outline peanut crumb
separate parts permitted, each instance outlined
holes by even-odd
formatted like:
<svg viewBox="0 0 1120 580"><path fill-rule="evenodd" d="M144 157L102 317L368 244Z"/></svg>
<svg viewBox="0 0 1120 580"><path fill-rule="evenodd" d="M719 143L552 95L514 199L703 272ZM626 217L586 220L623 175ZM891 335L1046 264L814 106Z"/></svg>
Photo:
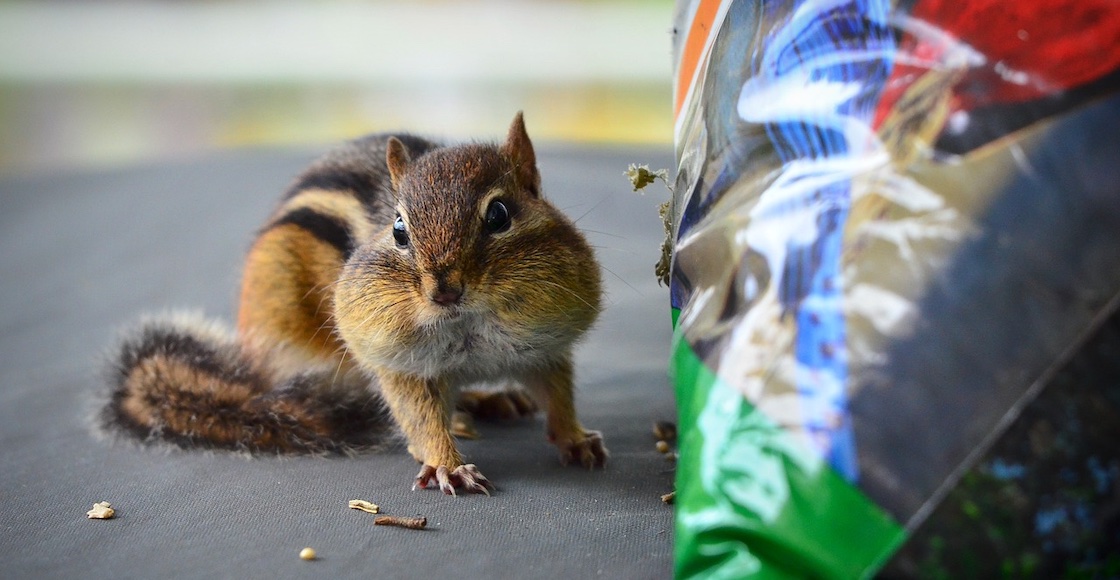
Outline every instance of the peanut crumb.
<svg viewBox="0 0 1120 580"><path fill-rule="evenodd" d="M299 556L302 560L309 561L315 560L318 557L314 549L309 547L305 547L299 552Z"/></svg>
<svg viewBox="0 0 1120 580"><path fill-rule="evenodd" d="M348 504L349 508L354 509L373 514L378 514L380 509L379 506L368 501L357 499L349 500Z"/></svg>
<svg viewBox="0 0 1120 580"><path fill-rule="evenodd" d="M104 501L93 503L93 508L87 512L87 517L90 519L110 519L114 517L115 511L108 502Z"/></svg>

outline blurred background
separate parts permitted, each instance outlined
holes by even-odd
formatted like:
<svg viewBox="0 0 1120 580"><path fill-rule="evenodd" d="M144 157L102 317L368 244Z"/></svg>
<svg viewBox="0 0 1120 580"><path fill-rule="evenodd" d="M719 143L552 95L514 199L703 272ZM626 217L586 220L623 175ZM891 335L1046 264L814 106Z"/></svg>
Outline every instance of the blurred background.
<svg viewBox="0 0 1120 580"><path fill-rule="evenodd" d="M561 141L671 145L670 34L673 0L313 1L216 0L202 1L0 1L0 172L23 174L74 168L115 166L197 156L223 148L326 144L372 131L405 129L422 134L453 139L502 137L515 111L524 109L530 133L537 142Z"/></svg>

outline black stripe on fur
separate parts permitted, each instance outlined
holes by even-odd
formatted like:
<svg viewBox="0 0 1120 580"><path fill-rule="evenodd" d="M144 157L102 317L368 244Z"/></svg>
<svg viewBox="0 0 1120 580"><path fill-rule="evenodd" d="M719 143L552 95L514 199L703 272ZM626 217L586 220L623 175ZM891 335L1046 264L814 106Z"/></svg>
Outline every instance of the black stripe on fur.
<svg viewBox="0 0 1120 580"><path fill-rule="evenodd" d="M321 213L309 208L301 208L287 213L272 224L269 229L289 224L295 225L335 248L342 254L344 260L348 258L354 248L354 241L347 225L337 218Z"/></svg>
<svg viewBox="0 0 1120 580"><path fill-rule="evenodd" d="M314 163L310 169L298 177L285 193L284 200L291 199L306 189L319 189L328 191L351 192L370 212L377 213L379 204L385 206L389 187L389 176L386 164L386 147L389 137L396 137L405 145L413 159L441 145L415 135L382 133L368 135L347 143L325 155Z"/></svg>
<svg viewBox="0 0 1120 580"><path fill-rule="evenodd" d="M352 192L359 199L363 201L374 196L376 192L378 181L373 174L356 170L333 167L310 172L301 176L285 195L285 199L289 199L308 189L320 189L330 191Z"/></svg>

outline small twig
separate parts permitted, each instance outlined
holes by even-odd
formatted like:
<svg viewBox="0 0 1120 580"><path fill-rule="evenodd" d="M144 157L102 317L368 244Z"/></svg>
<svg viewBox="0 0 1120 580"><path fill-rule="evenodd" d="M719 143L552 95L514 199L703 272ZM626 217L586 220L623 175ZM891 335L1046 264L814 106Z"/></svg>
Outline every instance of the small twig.
<svg viewBox="0 0 1120 580"><path fill-rule="evenodd" d="M409 517L391 516L387 515L385 516L378 516L374 521L374 525L390 525L419 530L425 528L427 523L426 517Z"/></svg>

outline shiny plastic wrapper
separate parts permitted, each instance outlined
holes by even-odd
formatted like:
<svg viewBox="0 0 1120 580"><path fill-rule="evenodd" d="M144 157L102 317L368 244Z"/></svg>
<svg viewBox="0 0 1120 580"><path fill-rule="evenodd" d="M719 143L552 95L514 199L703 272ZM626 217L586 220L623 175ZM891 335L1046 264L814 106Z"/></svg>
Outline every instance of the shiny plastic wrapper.
<svg viewBox="0 0 1120 580"><path fill-rule="evenodd" d="M774 575L856 577L877 572L958 485L1120 304L1120 7L1110 0L1020 2L919 0L894 4L869 0L732 1L680 1L675 18L676 175L671 206L674 245L670 287L676 325L673 370L680 410L681 454L677 478L677 575L734 578ZM1120 484L1116 449L1098 458L1106 487Z"/></svg>

